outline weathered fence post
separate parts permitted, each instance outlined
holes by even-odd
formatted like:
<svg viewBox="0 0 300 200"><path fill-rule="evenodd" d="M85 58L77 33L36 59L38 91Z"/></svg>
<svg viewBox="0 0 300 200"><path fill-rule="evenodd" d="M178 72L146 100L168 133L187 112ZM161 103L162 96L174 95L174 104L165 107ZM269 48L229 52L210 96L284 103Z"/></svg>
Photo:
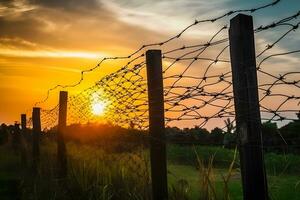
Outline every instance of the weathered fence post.
<svg viewBox="0 0 300 200"><path fill-rule="evenodd" d="M254 36L252 16L248 16L243 14L239 14L231 20L230 23L229 37L230 41L230 52L232 72L236 119L237 127L237 131L239 139L239 147L244 199L249 200L259 199L262 200L268 199L268 190L264 164L262 140L261 122L259 106L258 91L256 67L256 60L255 51Z"/></svg>
<svg viewBox="0 0 300 200"><path fill-rule="evenodd" d="M20 142L20 138L21 134L20 131L20 127L18 123L16 122L15 121L13 132L12 130L13 134L13 146L14 152L18 154L19 152L20 154L20 146L21 146Z"/></svg>
<svg viewBox="0 0 300 200"><path fill-rule="evenodd" d="M26 120L26 114L21 114L21 126L23 134L24 132L25 131L27 127L26 126L26 122L27 118Z"/></svg>
<svg viewBox="0 0 300 200"><path fill-rule="evenodd" d="M32 117L33 128L32 141L32 154L33 164L32 162L33 173L37 174L38 163L39 165L40 147L39 145L40 141L41 126L40 113L40 108L36 107L33 108Z"/></svg>
<svg viewBox="0 0 300 200"><path fill-rule="evenodd" d="M162 69L161 50L148 50L146 53L147 75L148 89L149 113L149 123L150 145L151 172L153 196L153 199L158 200L164 200L168 199L167 167L166 154L165 126L164 117L164 108L163 85Z"/></svg>
<svg viewBox="0 0 300 200"><path fill-rule="evenodd" d="M27 148L26 138L27 136L26 118L26 114L21 114L21 134L20 138L21 152L21 157L22 163L26 166L28 166L28 161Z"/></svg>
<svg viewBox="0 0 300 200"><path fill-rule="evenodd" d="M68 93L65 91L60 91L59 100L59 107L58 126L57 145L57 149L58 169L58 174L60 178L62 178L66 177L67 173L67 165L66 148L65 144L64 135L66 127L67 113L67 109Z"/></svg>

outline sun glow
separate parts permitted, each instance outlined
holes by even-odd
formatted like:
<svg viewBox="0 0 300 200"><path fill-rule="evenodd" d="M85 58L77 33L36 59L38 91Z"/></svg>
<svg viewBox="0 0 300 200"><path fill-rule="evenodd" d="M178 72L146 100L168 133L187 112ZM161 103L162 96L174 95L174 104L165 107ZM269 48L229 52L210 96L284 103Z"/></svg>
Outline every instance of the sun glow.
<svg viewBox="0 0 300 200"><path fill-rule="evenodd" d="M91 113L96 116L100 116L104 115L105 112L108 104L106 103L108 103L106 99L103 99L103 95L102 92L98 91L96 92L94 92L91 96Z"/></svg>
<svg viewBox="0 0 300 200"><path fill-rule="evenodd" d="M92 106L92 113L95 115L99 116L104 114L105 106L106 105L102 102L97 102L99 103L94 103Z"/></svg>

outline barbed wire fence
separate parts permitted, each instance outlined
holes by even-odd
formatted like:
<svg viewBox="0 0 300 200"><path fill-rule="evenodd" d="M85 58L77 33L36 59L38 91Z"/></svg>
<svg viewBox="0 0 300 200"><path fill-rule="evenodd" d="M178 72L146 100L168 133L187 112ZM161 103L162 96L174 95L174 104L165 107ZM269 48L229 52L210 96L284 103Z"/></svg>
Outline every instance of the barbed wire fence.
<svg viewBox="0 0 300 200"><path fill-rule="evenodd" d="M195 123L201 127L205 125L209 119L220 118L234 117L233 98L231 83L232 79L230 66L228 37L216 38L228 30L228 25L222 27L206 42L190 45L177 47L163 51L162 57L164 64L164 87L166 110L166 121L168 126L173 121L203 120ZM160 43L144 45L138 50L132 54L126 57L116 57L111 59L129 59L133 57L126 65L116 72L104 77L93 86L76 95L70 97L69 101L71 105L70 122L90 122L97 121L97 114L92 114L93 105L97 111L97 106L107 107L105 118L109 121L115 122L119 125L127 125L134 122L138 128L147 129L147 97L145 63L143 59L145 57L144 52L137 56L135 55L148 47L161 46L161 48L172 40L178 39L189 29L187 28L175 37ZM273 82L261 82L259 88L261 95L260 103L266 101L267 97L273 97L278 96L288 98L283 104L287 104L291 101L297 101L300 97L295 95L287 96L284 94L271 94L271 89L284 85L299 87L299 80L285 81L287 77L297 78L299 71L287 72L281 75L274 75L262 69L262 65L272 58L299 53L299 50L290 51L273 54L269 54L265 57L262 56L276 47L276 44L297 30L299 22L292 24L287 22L296 20L299 15L299 12L290 16L272 23L268 25L259 27L254 30L256 34L272 30L284 26L289 27L287 31L280 35L278 39L271 44L269 44L257 55L258 61L258 67L257 69L259 76L268 76L268 79L273 79ZM279 110L285 105L275 108L269 108L261 103L261 109L263 113L274 115L263 119L267 120L295 120L291 115L283 117L278 113L297 112L297 109L287 110ZM212 23L232 13L245 12L254 12L259 9L242 10L231 12L218 18L209 20L197 21L193 25L209 21ZM202 114L204 108L210 110L220 108L218 111L208 116ZM63 86L57 86L65 88L74 86L67 85ZM52 116L51 109L45 112ZM220 51L217 53L212 53L215 49ZM106 105L100 105L96 102L101 102ZM189 103L192 99L195 103ZM177 41L179 45L182 42ZM222 87L220 90L218 86Z"/></svg>
<svg viewBox="0 0 300 200"><path fill-rule="evenodd" d="M108 122L120 127L148 130L149 126L147 76L146 51L153 48L160 48L162 52L163 81L164 111L166 126L189 126L193 125L202 128L210 128L217 124L221 125L224 120L230 118L231 123L235 124L235 115L234 100L228 31L230 24L220 25L215 22L222 23L234 14L245 13L254 14L259 11L278 4L280 0L257 8L231 11L218 17L205 20L197 20L173 37L161 42L144 45L128 56L103 58L95 67L82 71L80 80L74 84L66 85L58 85L49 89L45 98L35 104L37 106L46 103L52 91L59 88L66 89L78 86L84 79L84 74L94 71L101 67L102 63L109 60L121 60L126 64L117 71L102 78L93 85L79 93L69 96L68 101L67 124L85 124L101 122ZM288 39L299 30L299 19L300 11L265 25L258 25L253 31L256 38L256 58L257 62L256 69L258 81L259 103L262 121L273 122L278 122L282 124L297 120L296 115L300 109L300 72L297 68L297 60L294 56L300 53L299 44L290 45L283 48L282 42ZM53 109L41 109L42 130L46 131L58 125L59 105L56 105ZM212 24L218 27L208 38L200 39L198 37L188 40L189 32L199 33L202 28ZM160 140L148 134L147 137L152 140ZM134 162L131 167L135 172L137 167ZM292 62L292 66L285 66L287 61ZM129 163L130 157L126 156L125 162ZM161 139L160 142L166 143L166 139ZM26 125L31 126L31 119Z"/></svg>

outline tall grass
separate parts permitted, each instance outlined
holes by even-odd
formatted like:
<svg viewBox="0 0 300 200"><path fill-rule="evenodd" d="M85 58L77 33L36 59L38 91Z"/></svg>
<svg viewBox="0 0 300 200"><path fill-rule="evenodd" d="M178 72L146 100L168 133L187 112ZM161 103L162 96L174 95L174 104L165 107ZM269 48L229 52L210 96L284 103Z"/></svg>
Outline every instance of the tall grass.
<svg viewBox="0 0 300 200"><path fill-rule="evenodd" d="M71 143L67 143L68 155L68 175L66 179L59 179L57 175L56 150L56 143L50 140L45 140L42 144L40 165L37 177L29 175L23 177L22 191L23 199L41 199L45 200L58 199L75 200L79 199L98 200L116 200L120 199L129 200L151 200L151 185L149 155L147 148L141 147L125 152L110 152L98 146L87 145ZM190 195L192 186L187 179L179 178L175 181L169 182L169 200L187 200L191 199L210 200L227 200L231 199L231 186L232 176L238 174L239 166L238 154L236 150L230 150L217 147L191 146L168 145L168 163L182 164L185 166L192 166L193 170L197 170L197 177L198 181L196 187L200 194L196 197ZM274 154L266 154L266 160L268 171L275 172L285 169L285 173L295 169L293 165L300 161L299 157L291 155L282 156ZM281 164L280 160L285 163L289 161L289 165Z"/></svg>
<svg viewBox="0 0 300 200"><path fill-rule="evenodd" d="M170 169L171 172L170 181L176 183L170 188L172 193L177 195L177 199L181 199L188 200L186 199L209 200L225 200L230 199L231 194L229 189L230 185L229 184L231 180L233 174L236 175L238 170L236 168L236 160L237 152L234 153L229 166L228 169L222 169L222 170L215 168L215 160L217 151L206 157L203 156L202 153L197 151L198 150L197 146L189 146L196 158L195 162L188 167L188 165L182 163L178 165L173 162ZM176 186L174 189L174 185Z"/></svg>
<svg viewBox="0 0 300 200"><path fill-rule="evenodd" d="M67 144L69 160L68 177L64 180L58 179L56 175L57 170L56 166L55 145L50 142L44 142L41 155L42 155L39 168L39 172L37 176L34 180L30 181L30 177L25 177L23 192L24 198L29 199L92 199L107 200L122 199L126 200L133 199L151 199L149 169L149 164L146 158L144 151L140 151L129 153L114 154L105 152L100 149L85 145Z"/></svg>

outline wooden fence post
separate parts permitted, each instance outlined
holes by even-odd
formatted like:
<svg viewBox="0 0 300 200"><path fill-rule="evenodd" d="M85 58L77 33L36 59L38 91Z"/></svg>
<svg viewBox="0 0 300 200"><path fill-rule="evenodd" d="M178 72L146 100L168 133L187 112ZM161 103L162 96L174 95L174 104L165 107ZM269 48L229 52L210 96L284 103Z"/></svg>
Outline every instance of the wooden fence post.
<svg viewBox="0 0 300 200"><path fill-rule="evenodd" d="M26 114L21 114L21 134L20 138L21 152L21 157L22 163L26 166L28 166L28 162L27 145L26 141L27 135L27 129L26 125L27 127L26 121L27 123Z"/></svg>
<svg viewBox="0 0 300 200"><path fill-rule="evenodd" d="M20 141L21 132L20 131L20 124L16 122L15 121L13 132L12 130L13 136L12 134L13 142L13 148L15 153L20 153L21 146Z"/></svg>
<svg viewBox="0 0 300 200"><path fill-rule="evenodd" d="M32 117L33 128L32 141L32 154L33 164L32 162L33 173L35 174L37 173L38 163L39 165L40 147L39 145L40 141L41 126L40 113L40 108L36 107L33 108Z"/></svg>
<svg viewBox="0 0 300 200"><path fill-rule="evenodd" d="M57 149L58 169L58 174L60 178L63 178L67 176L67 165L66 148L65 144L64 135L66 127L67 113L67 109L68 93L65 91L60 91L59 100L59 111L58 122Z"/></svg>
<svg viewBox="0 0 300 200"><path fill-rule="evenodd" d="M147 77L148 87L149 115L149 123L150 145L151 174L152 182L153 199L158 200L164 200L168 199L168 192L167 171L166 148L165 130L164 113L164 107L163 84L162 69L161 50L148 50L146 53Z"/></svg>
<svg viewBox="0 0 300 200"><path fill-rule="evenodd" d="M264 164L262 140L261 123L259 104L256 65L255 47L254 40L254 36L252 16L241 14L239 14L230 20L229 40L230 38L230 52L232 72L235 107L237 130L239 141L240 160L243 186L244 200L252 200L257 199L264 200L268 199L268 190Z"/></svg>
<svg viewBox="0 0 300 200"><path fill-rule="evenodd" d="M24 130L25 131L27 127L26 126L26 122L27 118L26 120L26 114L21 114L21 127L24 134Z"/></svg>

